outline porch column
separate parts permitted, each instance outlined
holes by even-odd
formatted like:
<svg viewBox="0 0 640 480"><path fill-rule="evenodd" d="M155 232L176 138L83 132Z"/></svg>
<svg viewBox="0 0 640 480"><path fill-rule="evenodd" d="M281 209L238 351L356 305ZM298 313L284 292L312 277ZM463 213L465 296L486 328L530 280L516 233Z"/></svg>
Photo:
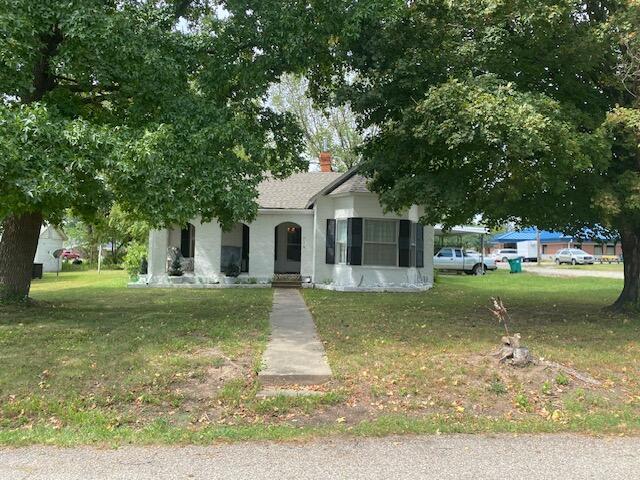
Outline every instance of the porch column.
<svg viewBox="0 0 640 480"><path fill-rule="evenodd" d="M222 231L220 225L215 221L207 223L200 223L200 221L193 222L195 230L194 274L202 283L215 283L220 281L221 273L220 274L221 251Z"/></svg>
<svg viewBox="0 0 640 480"><path fill-rule="evenodd" d="M148 270L147 283L161 283L163 278L166 276L166 267L168 243L168 230L164 229L160 230L151 230L149 236L148 261Z"/></svg>

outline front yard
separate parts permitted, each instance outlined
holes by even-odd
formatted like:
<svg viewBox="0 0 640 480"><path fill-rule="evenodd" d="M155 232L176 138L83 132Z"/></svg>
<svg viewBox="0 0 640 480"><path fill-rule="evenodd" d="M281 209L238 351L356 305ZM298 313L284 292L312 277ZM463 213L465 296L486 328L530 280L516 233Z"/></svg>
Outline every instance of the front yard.
<svg viewBox="0 0 640 480"><path fill-rule="evenodd" d="M640 318L603 315L601 308L614 300L621 286L621 281L594 278L566 279L496 273L485 277L443 276L433 291L419 294L349 294L305 289L304 297L312 311L336 377L318 397L299 399L256 400L256 373L267 337L272 290L126 290L124 274L83 272L49 276L35 283L32 292L37 304L28 308L0 305L0 444L55 443L206 443L216 439L286 438L343 433L366 435L411 432L505 432L571 431L625 434L640 433ZM520 369L499 365L490 354L497 347L503 330L488 313L489 297L500 294L511 313L514 329L535 354L586 373L602 383L595 387L558 371L538 367Z"/></svg>

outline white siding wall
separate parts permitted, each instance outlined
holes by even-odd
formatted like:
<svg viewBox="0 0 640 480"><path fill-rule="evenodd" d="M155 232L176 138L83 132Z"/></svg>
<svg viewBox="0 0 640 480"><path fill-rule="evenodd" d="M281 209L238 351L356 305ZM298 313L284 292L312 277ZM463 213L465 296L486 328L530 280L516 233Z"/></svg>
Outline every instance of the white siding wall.
<svg viewBox="0 0 640 480"><path fill-rule="evenodd" d="M317 226L314 253L316 259L314 281L318 283L331 282L338 287L364 287L401 286L425 284L431 284L433 280L433 246L434 234L433 227L424 226L424 268L391 267L371 266L353 266L341 264L329 265L325 263L326 233L326 220L331 217L336 219L354 217L396 219L408 219L414 222L418 222L423 210L415 205L404 215L398 215L391 213L385 213L379 203L377 195L363 193L344 196L329 196L320 198L316 204Z"/></svg>
<svg viewBox="0 0 640 480"><path fill-rule="evenodd" d="M194 275L198 278L201 283L214 283L219 282L224 275L220 272L222 237L222 230L220 226L217 222L201 223L199 219L191 222L195 228Z"/></svg>
<svg viewBox="0 0 640 480"><path fill-rule="evenodd" d="M302 249L300 269L301 276L311 276L313 269L313 211L309 210L304 213L259 213L255 221L249 225L250 234L249 276L255 277L261 280L268 280L272 278L274 270L275 227L282 223L289 222L299 224L302 228ZM286 236L283 240L279 238L279 245L286 244Z"/></svg>
<svg viewBox="0 0 640 480"><path fill-rule="evenodd" d="M375 194L355 194L353 195L320 197L314 210L290 211L260 211L255 221L248 224L250 247L248 276L257 278L259 282L269 281L274 273L275 227L283 223L294 223L302 226L302 249L300 272L303 277L310 277L315 284L329 282L338 287L369 287L427 285L433 283L433 251L434 229L429 226L424 226L424 268L334 265L325 264L326 222L328 218L346 218L353 217L419 220L422 210L413 206L404 216L384 213ZM241 229L236 229L231 233L223 233L217 221L202 224L198 221L191 221L195 228L195 246L194 273L199 283L219 283L224 275L220 271L220 256L223 239L241 245ZM179 230L170 233L166 230L150 232L149 283L166 283L166 251L169 244L179 246ZM278 242L286 251L286 235Z"/></svg>
<svg viewBox="0 0 640 480"><path fill-rule="evenodd" d="M34 263L43 263L43 272L54 272L58 271L58 259L53 258L51 254L56 250L63 248L63 240L60 238L47 238L55 235L45 235L46 238L40 237L37 248Z"/></svg>
<svg viewBox="0 0 640 480"><path fill-rule="evenodd" d="M166 267L167 251L169 244L169 232L166 230L151 230L149 236L148 259L148 272L147 281L150 283L164 283L166 280Z"/></svg>

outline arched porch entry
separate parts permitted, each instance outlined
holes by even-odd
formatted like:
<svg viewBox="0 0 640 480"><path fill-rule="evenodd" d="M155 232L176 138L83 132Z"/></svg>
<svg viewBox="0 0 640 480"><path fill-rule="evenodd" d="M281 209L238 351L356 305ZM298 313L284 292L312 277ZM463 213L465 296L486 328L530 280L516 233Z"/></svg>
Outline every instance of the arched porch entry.
<svg viewBox="0 0 640 480"><path fill-rule="evenodd" d="M274 274L300 274L301 270L302 234L302 227L296 223L290 222L283 222L275 227L274 232Z"/></svg>
<svg viewBox="0 0 640 480"><path fill-rule="evenodd" d="M245 224L236 222L230 230L222 232L221 241L221 262L220 271L225 272L229 271L229 265L234 264L240 267L240 272L244 273L249 272L249 256L250 234L250 228Z"/></svg>

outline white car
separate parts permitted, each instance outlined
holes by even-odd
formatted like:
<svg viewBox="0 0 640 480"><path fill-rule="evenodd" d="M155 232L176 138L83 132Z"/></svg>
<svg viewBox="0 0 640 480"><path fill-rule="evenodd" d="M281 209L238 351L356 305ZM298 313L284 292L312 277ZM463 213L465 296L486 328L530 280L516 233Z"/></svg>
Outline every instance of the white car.
<svg viewBox="0 0 640 480"><path fill-rule="evenodd" d="M574 249L568 248L560 250L556 253L554 259L556 264L559 265L564 263L576 265L577 264L594 264L595 257L580 249Z"/></svg>
<svg viewBox="0 0 640 480"><path fill-rule="evenodd" d="M499 249L491 253L491 258L495 261L501 261L506 263L509 260L514 260L523 257L519 255L517 249L505 248L507 249Z"/></svg>

